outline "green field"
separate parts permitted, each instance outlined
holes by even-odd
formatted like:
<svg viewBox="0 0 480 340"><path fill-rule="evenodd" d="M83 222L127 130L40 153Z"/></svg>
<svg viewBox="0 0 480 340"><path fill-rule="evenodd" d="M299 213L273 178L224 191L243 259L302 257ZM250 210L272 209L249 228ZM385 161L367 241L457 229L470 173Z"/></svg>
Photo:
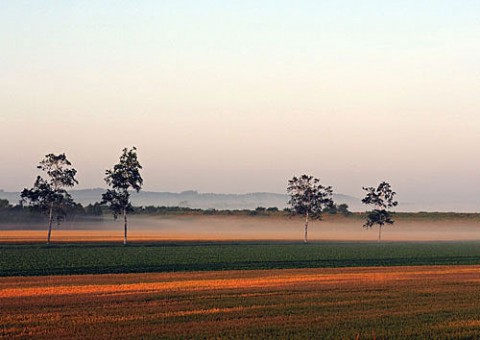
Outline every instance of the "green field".
<svg viewBox="0 0 480 340"><path fill-rule="evenodd" d="M480 264L480 242L412 242L408 243L344 242L313 242L308 244L279 242L216 242L212 243L198 242L160 243L137 243L126 246L110 243L87 243L47 245L35 244L0 244L0 276L13 276L77 274L121 273L192 271L250 269L301 268L381 266Z"/></svg>

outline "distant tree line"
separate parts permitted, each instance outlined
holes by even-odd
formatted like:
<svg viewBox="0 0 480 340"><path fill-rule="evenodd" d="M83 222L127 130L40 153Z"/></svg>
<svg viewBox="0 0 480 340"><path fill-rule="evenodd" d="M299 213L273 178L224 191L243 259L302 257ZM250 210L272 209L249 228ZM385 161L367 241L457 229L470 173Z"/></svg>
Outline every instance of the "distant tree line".
<svg viewBox="0 0 480 340"><path fill-rule="evenodd" d="M254 209L205 209L176 206L150 206L132 206L130 213L134 215L152 216L159 215L181 215L185 214L198 215L205 215L226 216L230 215L245 216L286 216L290 215L290 208L279 209L278 207L258 207ZM20 204L12 205L7 199L0 199L0 222L43 222L48 218L43 211L34 206ZM78 203L65 207L53 222L53 224L60 224L67 219L81 219L84 217L90 220L93 218L102 218L110 212L110 208L106 205L96 201L96 203L84 206ZM335 205L324 212L332 215L339 214L345 216L349 216L353 213L348 210L348 204Z"/></svg>
<svg viewBox="0 0 480 340"><path fill-rule="evenodd" d="M46 216L44 211L35 206L25 205L21 203L13 205L6 199L0 199L0 221L5 222L43 222L49 216ZM84 206L79 203L76 203L63 207L62 211L58 213L52 221L52 224L59 224L67 218L67 216L72 217L101 217L106 212L108 208L97 203Z"/></svg>

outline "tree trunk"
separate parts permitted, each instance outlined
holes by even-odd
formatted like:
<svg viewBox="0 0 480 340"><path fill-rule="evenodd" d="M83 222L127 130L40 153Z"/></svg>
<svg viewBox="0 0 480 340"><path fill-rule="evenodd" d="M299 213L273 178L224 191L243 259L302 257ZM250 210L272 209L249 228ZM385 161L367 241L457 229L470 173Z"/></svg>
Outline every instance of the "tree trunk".
<svg viewBox="0 0 480 340"><path fill-rule="evenodd" d="M125 208L123 212L124 220L124 245L127 245L127 213Z"/></svg>
<svg viewBox="0 0 480 340"><path fill-rule="evenodd" d="M49 223L47 239L47 244L50 244L51 234L53 219L53 204L50 205L49 216Z"/></svg>
<svg viewBox="0 0 480 340"><path fill-rule="evenodd" d="M307 211L306 216L305 222L304 237L304 243L307 243L308 242L307 238L308 228L309 216Z"/></svg>
<svg viewBox="0 0 480 340"><path fill-rule="evenodd" d="M383 226L379 225L379 229L378 242L381 242L381 233L382 227Z"/></svg>

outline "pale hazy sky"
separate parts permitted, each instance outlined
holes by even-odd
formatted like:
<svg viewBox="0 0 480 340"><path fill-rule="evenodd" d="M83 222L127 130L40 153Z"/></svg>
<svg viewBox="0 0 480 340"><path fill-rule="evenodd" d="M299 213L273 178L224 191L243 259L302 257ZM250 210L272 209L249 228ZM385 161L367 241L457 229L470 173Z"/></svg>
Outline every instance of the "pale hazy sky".
<svg viewBox="0 0 480 340"><path fill-rule="evenodd" d="M80 188L104 187L104 171L116 162L123 147L136 145L142 165L146 190L175 191L194 189L204 192L225 192L238 193L258 191L284 192L287 180L295 174L312 173L338 192L360 196L362 185L373 185L386 178L405 200L452 195L459 199L480 197L480 0L425 1L312 1L35 1L5 0L0 2L0 140L2 147L0 188L14 192L33 184L37 164L47 152L65 152L79 172Z"/></svg>

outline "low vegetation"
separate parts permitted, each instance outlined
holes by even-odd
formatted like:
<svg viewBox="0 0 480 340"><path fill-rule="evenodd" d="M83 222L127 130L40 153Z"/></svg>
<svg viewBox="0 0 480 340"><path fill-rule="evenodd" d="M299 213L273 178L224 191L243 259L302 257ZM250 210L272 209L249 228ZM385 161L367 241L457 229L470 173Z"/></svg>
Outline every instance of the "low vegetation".
<svg viewBox="0 0 480 340"><path fill-rule="evenodd" d="M480 264L480 242L441 242L395 243L353 242L313 242L306 246L300 243L276 242L180 242L173 243L160 242L156 243L138 243L125 247L117 243L89 243L47 245L37 244L0 244L0 276L13 276L77 274L128 273L249 269L352 267L380 266Z"/></svg>

